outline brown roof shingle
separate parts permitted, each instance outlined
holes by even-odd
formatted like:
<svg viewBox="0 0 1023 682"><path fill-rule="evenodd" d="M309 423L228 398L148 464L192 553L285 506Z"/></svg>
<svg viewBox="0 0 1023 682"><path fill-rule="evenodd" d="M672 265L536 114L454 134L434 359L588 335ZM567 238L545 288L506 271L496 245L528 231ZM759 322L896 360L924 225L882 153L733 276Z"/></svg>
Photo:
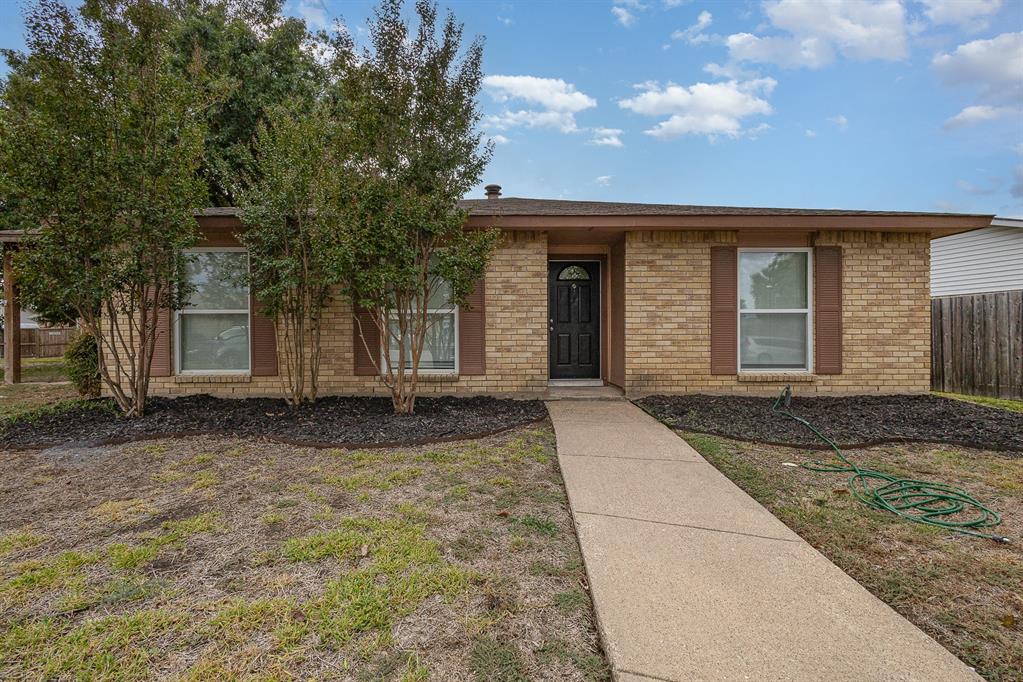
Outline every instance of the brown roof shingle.
<svg viewBox="0 0 1023 682"><path fill-rule="evenodd" d="M511 197L502 197L498 199L473 199L460 201L459 206L474 216L794 216L798 215L817 216L978 216L982 214L964 214L927 212L781 208L710 206L692 205L538 199Z"/></svg>

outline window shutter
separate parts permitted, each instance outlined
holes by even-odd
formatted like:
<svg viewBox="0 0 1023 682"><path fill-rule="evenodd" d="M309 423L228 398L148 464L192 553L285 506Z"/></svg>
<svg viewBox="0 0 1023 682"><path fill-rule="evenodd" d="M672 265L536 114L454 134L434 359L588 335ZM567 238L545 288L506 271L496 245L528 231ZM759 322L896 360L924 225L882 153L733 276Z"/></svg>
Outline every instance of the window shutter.
<svg viewBox="0 0 1023 682"><path fill-rule="evenodd" d="M278 358L275 331L273 320L267 316L262 314L262 306L254 295L250 293L251 360L250 371L251 376L276 376L278 372Z"/></svg>
<svg viewBox="0 0 1023 682"><path fill-rule="evenodd" d="M482 375L486 373L485 362L485 278L481 278L467 299L465 305L461 306L458 312L459 356L459 375Z"/></svg>
<svg viewBox="0 0 1023 682"><path fill-rule="evenodd" d="M172 327L173 313L170 309L162 307L157 310L155 343L151 359L150 372L150 377L167 377L173 374L173 331Z"/></svg>
<svg viewBox="0 0 1023 682"><path fill-rule="evenodd" d="M379 361L380 337L379 332L370 311L357 306L354 308L353 333L354 375L359 376L372 376L378 374L378 369L373 360ZM371 351L376 357L370 356Z"/></svg>
<svg viewBox="0 0 1023 682"><path fill-rule="evenodd" d="M815 345L814 371L818 374L842 374L842 251L840 246L820 246L814 248L814 263Z"/></svg>
<svg viewBox="0 0 1023 682"><path fill-rule="evenodd" d="M737 247L711 247L711 374L737 374Z"/></svg>

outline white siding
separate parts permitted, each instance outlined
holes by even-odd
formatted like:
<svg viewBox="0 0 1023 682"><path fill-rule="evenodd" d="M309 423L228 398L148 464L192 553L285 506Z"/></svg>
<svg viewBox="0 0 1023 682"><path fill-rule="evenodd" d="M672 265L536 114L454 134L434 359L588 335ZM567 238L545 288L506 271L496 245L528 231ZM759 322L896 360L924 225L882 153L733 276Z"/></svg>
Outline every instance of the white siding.
<svg viewBox="0 0 1023 682"><path fill-rule="evenodd" d="M941 296L1023 289L1023 220L995 219L991 227L932 240L931 245L931 296Z"/></svg>

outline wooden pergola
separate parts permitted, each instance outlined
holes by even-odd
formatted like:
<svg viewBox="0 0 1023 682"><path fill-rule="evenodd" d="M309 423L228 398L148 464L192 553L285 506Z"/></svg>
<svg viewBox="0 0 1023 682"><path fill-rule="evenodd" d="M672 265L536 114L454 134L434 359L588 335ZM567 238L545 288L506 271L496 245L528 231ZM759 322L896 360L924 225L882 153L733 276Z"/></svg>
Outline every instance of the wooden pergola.
<svg viewBox="0 0 1023 682"><path fill-rule="evenodd" d="M18 289L13 270L13 257L23 233L19 231L0 231L0 247L3 253L4 343L4 384L15 384L21 382L21 348L20 307Z"/></svg>

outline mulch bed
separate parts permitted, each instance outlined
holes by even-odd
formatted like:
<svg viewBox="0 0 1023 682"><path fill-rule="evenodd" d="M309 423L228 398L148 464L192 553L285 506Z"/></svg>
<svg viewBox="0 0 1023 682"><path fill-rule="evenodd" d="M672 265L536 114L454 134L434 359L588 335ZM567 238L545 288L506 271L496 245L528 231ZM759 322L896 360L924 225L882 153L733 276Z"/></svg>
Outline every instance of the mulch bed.
<svg viewBox="0 0 1023 682"><path fill-rule="evenodd" d="M930 395L904 396L793 397L789 411L805 419L843 447L859 447L890 442L914 441L943 443L1023 453L1023 414ZM651 396L636 402L639 406L668 425L679 430L708 433L749 441L810 448L828 447L803 425L771 410L775 398L735 396L684 395L680 396Z"/></svg>
<svg viewBox="0 0 1023 682"><path fill-rule="evenodd" d="M0 447L20 448L41 447L72 442L83 444L105 444L178 435L208 434L265 437L287 443L328 446L378 446L407 445L484 436L545 418L547 413L542 401L500 399L488 397L457 398L453 397L417 397L415 413L411 415L395 415L389 398L359 397L327 397L296 409L281 400L268 398L227 399L199 395L176 398L149 398L145 416L126 420L111 409L99 409L93 405L17 420L0 428Z"/></svg>

